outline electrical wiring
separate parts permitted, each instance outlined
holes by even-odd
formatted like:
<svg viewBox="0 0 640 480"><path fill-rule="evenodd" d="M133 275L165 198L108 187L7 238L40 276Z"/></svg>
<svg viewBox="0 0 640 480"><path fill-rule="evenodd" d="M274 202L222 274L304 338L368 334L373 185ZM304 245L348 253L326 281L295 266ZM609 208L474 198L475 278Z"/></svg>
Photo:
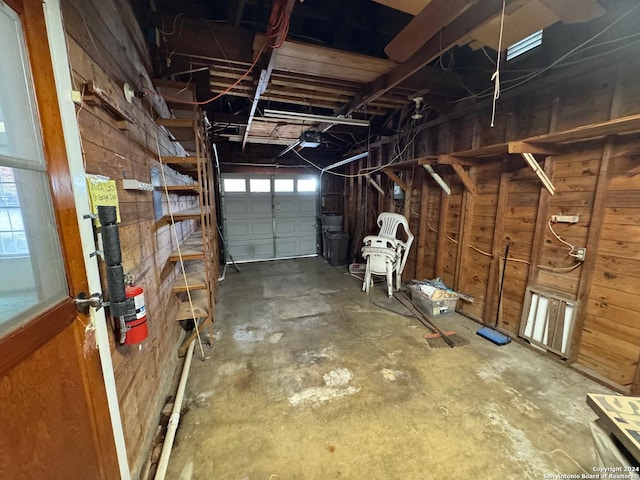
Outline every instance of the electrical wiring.
<svg viewBox="0 0 640 480"><path fill-rule="evenodd" d="M570 247L570 250L568 254L569 255L577 258L577 255L573 253L575 251L576 247L572 244L562 239L555 231L552 226L551 218L550 217L547 223L549 229L556 239L566 246Z"/></svg>
<svg viewBox="0 0 640 480"><path fill-rule="evenodd" d="M216 34L209 21L202 19L207 26L211 34L227 64L230 69L233 69L234 67L231 62L226 53L224 48L220 42ZM247 88L242 85L240 85L241 90L245 92L246 96L249 100L253 100L252 94L248 90Z"/></svg>
<svg viewBox="0 0 640 480"><path fill-rule="evenodd" d="M428 227L430 230L436 233L439 233L439 231L433 227L429 221L428 216L425 219Z"/></svg>
<svg viewBox="0 0 640 480"><path fill-rule="evenodd" d="M190 101L174 98L157 92L145 90L146 95L147 94L158 96L166 100L169 100L176 103L199 106L208 104L222 97L236 86L249 75L257 63L263 51L267 44L265 42L260 49L254 61L246 72L240 77L230 86L215 96L203 101Z"/></svg>
<svg viewBox="0 0 640 480"><path fill-rule="evenodd" d="M519 82L502 89L502 92L509 91L522 85L539 76L563 62L567 58L574 55L594 40L602 35L638 8L640 7L639 3L632 7L605 27L599 32L570 50L566 53L544 68L536 70L530 73L517 78L508 80L502 83L510 83ZM455 104L473 98L484 98L491 95L491 90L495 89L491 87L479 92L453 101L449 103ZM580 59L580 61L585 61L589 59Z"/></svg>
<svg viewBox="0 0 640 480"><path fill-rule="evenodd" d="M599 32L566 53L553 62L548 66L530 75L524 81L509 87L504 91L515 88L529 81L547 71L555 65L573 54L577 51L605 33L622 20L638 8L640 7L640 3L638 3L613 21Z"/></svg>
<svg viewBox="0 0 640 480"><path fill-rule="evenodd" d="M489 61L494 65L496 65L496 61L492 58L491 57L486 50L486 47L484 46L480 48L482 49L481 50Z"/></svg>
<svg viewBox="0 0 640 480"><path fill-rule="evenodd" d="M184 13L178 13L174 18L171 32L167 32L161 29L161 28L157 28L157 31L161 34L167 36L171 36L175 34L176 30L177 21L179 18L184 16ZM164 27L164 20L162 20L162 28L165 28Z"/></svg>
<svg viewBox="0 0 640 480"><path fill-rule="evenodd" d="M449 57L450 56L448 65L445 67L442 60L443 54L443 53L441 53L438 59L438 62L442 70L446 72L452 70L454 66L455 62L455 59L452 51L450 49L445 52L445 53L449 53ZM441 52L443 51L442 40L442 30L440 30L439 35L440 50Z"/></svg>
<svg viewBox="0 0 640 480"><path fill-rule="evenodd" d="M394 155L391 161L385 164L379 166L369 171L363 173L351 174L345 174L337 172L329 171L324 171L325 175L326 174L332 175L344 178L352 178L365 177L372 174L382 170L392 165L398 161L401 157L401 155ZM295 149L292 151L302 160L315 168L320 171L323 171L323 168L317 165L311 161L306 158ZM407 150L410 145L414 142L417 136L417 131L416 133L410 142L406 145L401 153L402 154ZM282 138L277 134L278 138Z"/></svg>
<svg viewBox="0 0 640 480"><path fill-rule="evenodd" d="M289 15L286 10L286 0L276 0L272 9L269 24L267 36L268 41L263 44L258 51L252 64L237 80L223 91L216 95L206 100L193 102L174 98L157 92L149 91L145 91L145 93L158 96L176 103L199 106L208 104L222 97L243 81L255 67L264 50L267 45L274 49L280 48L283 44L287 36L289 29ZM220 48L223 50L211 26L207 24L212 32L215 40ZM173 32L164 34L170 35L174 34L178 15L174 20ZM168 55L169 62L171 57L175 52L175 50ZM183 21L181 22L179 35L181 34ZM223 51L226 60L229 61Z"/></svg>
<svg viewBox="0 0 640 480"><path fill-rule="evenodd" d="M493 257L493 254L486 252L470 244L467 245L467 246L472 249L483 255L487 256L488 257Z"/></svg>
<svg viewBox="0 0 640 480"><path fill-rule="evenodd" d="M551 267L543 265L537 265L538 268L545 271L548 271L556 273L568 273L576 269L580 266L583 265L583 262L577 262L577 263L570 267Z"/></svg>
<svg viewBox="0 0 640 480"><path fill-rule="evenodd" d="M274 0L273 6L269 20L269 31L267 36L270 38L272 48L276 49L282 46L286 38L289 31L289 15L286 10L287 3L286 0Z"/></svg>
<svg viewBox="0 0 640 480"><path fill-rule="evenodd" d="M578 268L584 262L579 262L569 267L551 267L543 265L536 265L536 267L542 270L557 273L568 273ZM467 244L467 247L481 254L490 258L494 258L494 255L478 248L471 244ZM521 263L528 265L532 265L530 261L513 257L509 257L508 260L512 262ZM427 215L425 219L428 228L439 235L439 231L432 226ZM419 218L421 216L412 208L410 208L410 213ZM445 233L446 238L456 244L460 243ZM506 258L501 255L499 258L503 260Z"/></svg>

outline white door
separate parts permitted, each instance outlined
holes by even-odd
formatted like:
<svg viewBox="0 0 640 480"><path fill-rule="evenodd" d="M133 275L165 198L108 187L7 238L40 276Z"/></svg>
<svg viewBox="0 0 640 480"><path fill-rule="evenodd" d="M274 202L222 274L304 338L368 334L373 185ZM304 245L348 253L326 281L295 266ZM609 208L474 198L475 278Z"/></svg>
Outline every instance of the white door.
<svg viewBox="0 0 640 480"><path fill-rule="evenodd" d="M316 228L317 206L317 177L274 177L254 175L225 175L223 180L224 190L225 235L230 254L236 262L240 262L305 256L317 254L317 232Z"/></svg>

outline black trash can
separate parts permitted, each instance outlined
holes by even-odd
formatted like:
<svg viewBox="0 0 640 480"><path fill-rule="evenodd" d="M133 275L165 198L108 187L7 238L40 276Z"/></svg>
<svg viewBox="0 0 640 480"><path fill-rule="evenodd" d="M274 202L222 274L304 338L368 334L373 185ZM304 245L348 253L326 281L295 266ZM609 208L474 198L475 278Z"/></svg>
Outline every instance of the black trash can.
<svg viewBox="0 0 640 480"><path fill-rule="evenodd" d="M350 235L346 232L335 232L329 231L325 233L324 240L324 245L326 245L326 258L330 265L337 266L346 265L348 262L348 251Z"/></svg>

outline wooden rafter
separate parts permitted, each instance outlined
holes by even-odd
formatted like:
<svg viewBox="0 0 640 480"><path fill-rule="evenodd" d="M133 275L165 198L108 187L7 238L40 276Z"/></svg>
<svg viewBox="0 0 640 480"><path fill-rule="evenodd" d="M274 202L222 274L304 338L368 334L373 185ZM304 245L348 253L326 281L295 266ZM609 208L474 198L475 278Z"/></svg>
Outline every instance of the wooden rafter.
<svg viewBox="0 0 640 480"><path fill-rule="evenodd" d="M468 9L448 25L441 25L439 33L425 43L423 47L415 53L406 61L398 65L388 73L378 76L375 80L364 87L342 110L347 113L352 112L371 102L402 82L455 45L477 26L492 18L500 12L503 4L503 0L483 0ZM516 0L507 0L508 5Z"/></svg>
<svg viewBox="0 0 640 480"><path fill-rule="evenodd" d="M429 40L435 36L442 27L447 25L465 12L465 11L478 1L476 0L432 0L411 20L403 30L398 33L385 48L385 52L391 59L399 62L403 62L407 60Z"/></svg>

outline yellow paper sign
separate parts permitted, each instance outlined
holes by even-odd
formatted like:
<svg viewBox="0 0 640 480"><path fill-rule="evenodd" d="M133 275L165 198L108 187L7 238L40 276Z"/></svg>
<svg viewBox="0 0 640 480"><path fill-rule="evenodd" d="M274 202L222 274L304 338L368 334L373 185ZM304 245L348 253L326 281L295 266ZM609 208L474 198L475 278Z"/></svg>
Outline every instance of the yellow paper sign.
<svg viewBox="0 0 640 480"><path fill-rule="evenodd" d="M87 184L91 205L91 213L98 214L98 206L116 206L117 223L121 223L118 199L116 181L104 176L87 174L86 177ZM97 226L100 226L99 218L95 220Z"/></svg>

